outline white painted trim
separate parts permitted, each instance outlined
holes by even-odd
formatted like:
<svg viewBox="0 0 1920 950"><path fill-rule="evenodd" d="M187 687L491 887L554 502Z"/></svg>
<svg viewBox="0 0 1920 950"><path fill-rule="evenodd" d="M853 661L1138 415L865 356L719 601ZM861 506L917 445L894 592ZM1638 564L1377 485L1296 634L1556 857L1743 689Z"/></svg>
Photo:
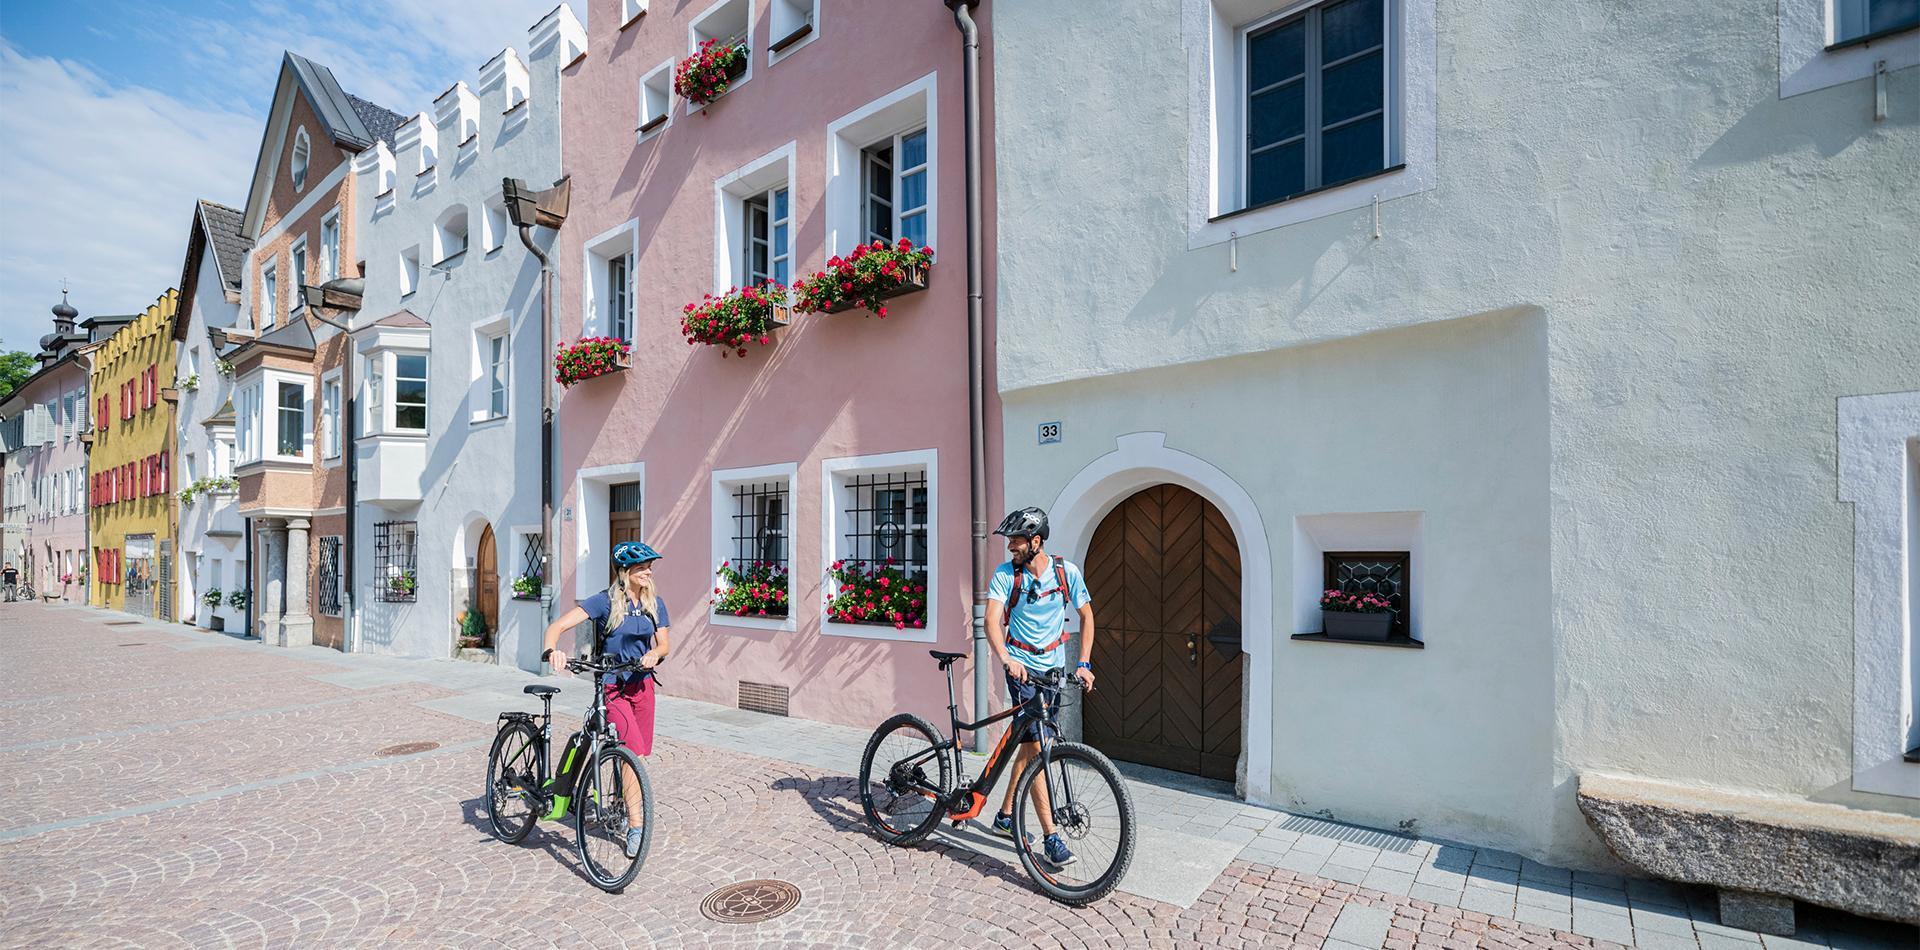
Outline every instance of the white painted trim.
<svg viewBox="0 0 1920 950"><path fill-rule="evenodd" d="M827 128L824 195L826 235L825 253L829 256L845 254L865 236L861 222L865 197L862 182L862 150L888 135L895 135L923 124L927 131L927 233L929 243L938 244L940 159L938 119L937 72L928 74L831 122ZM923 100L917 118L887 122L876 127L870 120L889 112L916 96Z"/></svg>
<svg viewBox="0 0 1920 950"><path fill-rule="evenodd" d="M342 161L323 179L312 187L303 199L276 221L275 225L253 241L255 249L269 246L283 233L309 211L336 185L351 172L352 161Z"/></svg>
<svg viewBox="0 0 1920 950"><path fill-rule="evenodd" d="M336 468L343 464L347 454L347 442L345 432L347 394L344 388L343 368L337 367L324 372L320 381L318 405L321 409L316 419L314 444L324 468ZM335 426L340 451L329 459L325 454L325 444L318 434L319 425L326 420L325 401L325 393L327 384L334 381L342 382L339 403L340 417Z"/></svg>
<svg viewBox="0 0 1920 950"><path fill-rule="evenodd" d="M595 260L608 260L612 257L604 251L624 233L627 237L627 253L631 262L627 274L629 299L634 315L629 327L630 334L637 333L638 313L637 301L638 241L638 219L635 217L604 231L585 242L582 249L581 312L582 319L580 337L607 335L607 328L601 326L603 315L598 313L595 290L600 284L594 268Z"/></svg>
<svg viewBox="0 0 1920 950"><path fill-rule="evenodd" d="M711 594L707 611L709 624L715 626L792 632L797 629L796 619L799 607L795 592L795 577L791 570L795 562L794 501L798 496L797 463L790 462L742 468L712 470L710 481L710 538L709 559L716 581L720 562L729 558L728 545L732 538L728 528L732 518L730 487L739 483L784 480L787 486L786 535L786 560L789 568L788 615L784 618L764 618L723 615L714 611Z"/></svg>
<svg viewBox="0 0 1920 950"><path fill-rule="evenodd" d="M1277 805L1272 786L1271 761L1274 728L1272 698L1275 643L1273 565L1267 532L1258 507L1248 492L1223 471L1201 458L1167 447L1164 432L1136 432L1118 437L1114 450L1089 462L1066 484L1050 508L1051 545L1070 560L1082 565L1093 534L1103 518L1134 492L1169 481L1195 491L1217 507L1232 527L1240 547L1242 566L1241 615L1243 638L1242 648L1248 659L1248 706L1243 711L1247 753L1247 801Z"/></svg>
<svg viewBox="0 0 1920 950"><path fill-rule="evenodd" d="M744 231L744 203L746 199L778 186L780 182L771 182L766 172L777 165L784 165L784 176L781 180L789 190L789 274L789 283L802 270L792 255L799 227L794 221L794 212L799 206L796 185L797 141L789 142L714 180L714 246L713 251L714 295L724 294L730 287L745 284L744 271L740 280L734 280L734 266L740 262L740 249L748 238Z"/></svg>
<svg viewBox="0 0 1920 950"><path fill-rule="evenodd" d="M1778 0L1778 47L1779 97L1785 98L1874 76L1875 65L1884 59L1890 72L1920 65L1920 30L1908 31L1866 44L1830 51L1826 49L1834 37L1833 0ZM1871 104L1862 100L1861 108L1870 112Z"/></svg>
<svg viewBox="0 0 1920 950"><path fill-rule="evenodd" d="M646 498L645 462L634 462L579 469L576 473L574 489L574 530L575 550L574 565L576 600L584 600L602 588L587 579L591 576L601 576L599 572L588 573L593 550L600 550L603 561L610 553L607 518L610 501L609 486L614 482L632 480L639 481L642 500L641 508L643 533L649 507Z"/></svg>
<svg viewBox="0 0 1920 950"><path fill-rule="evenodd" d="M1914 567L1920 535L1920 487L1914 484L1920 463L1920 391L1846 397L1838 400L1838 466L1839 500L1854 504L1853 654L1854 664L1852 787L1858 791L1920 798L1920 764L1904 762L1915 714L1916 649Z"/></svg>
<svg viewBox="0 0 1920 950"><path fill-rule="evenodd" d="M688 99L684 112L690 115L731 94L754 77L754 56L752 52L754 32L757 24L753 0L717 0L688 21L687 30L688 42L686 55L691 56L698 48L700 40L697 27L704 21L712 17L719 9L736 3L746 7L747 19L744 35L747 48L747 68L740 78L730 84L727 90L706 104L697 104Z"/></svg>
<svg viewBox="0 0 1920 950"><path fill-rule="evenodd" d="M261 433L262 460L269 462L295 462L311 464L316 450L313 428L314 414L314 382L311 376L282 370L262 368L258 373L262 384ZM282 454L277 450L279 418L278 389L280 384L291 384L299 386L302 392L303 418L303 451L297 455ZM270 401L264 397L270 394L276 397ZM266 449L268 445L276 446L271 450Z"/></svg>
<svg viewBox="0 0 1920 950"><path fill-rule="evenodd" d="M767 63L770 68L775 64L783 61L818 39L821 32L821 0L801 0L810 4L811 8L807 19L813 27L806 37L784 50L776 53L771 48L773 44L793 30L778 31L774 24L774 7L784 0L768 0L768 36Z"/></svg>
<svg viewBox="0 0 1920 950"><path fill-rule="evenodd" d="M296 129L294 140L294 146L289 156L287 169L289 176L289 180L297 194L304 193L305 186L311 182L311 169L313 154L311 138L303 124ZM298 158L303 144L306 152L306 167L297 176L292 165Z"/></svg>
<svg viewBox="0 0 1920 950"><path fill-rule="evenodd" d="M939 642L941 592L946 582L940 571L940 530L937 449L923 449L871 455L826 459L822 461L821 556L823 597L817 609L822 635L899 642ZM926 473L928 500L928 595L925 627L900 629L875 625L838 623L828 620L825 607L833 592L824 570L835 561L834 543L840 509L836 495L837 481L839 477L923 467ZM970 606L965 622L971 622Z"/></svg>
<svg viewBox="0 0 1920 950"><path fill-rule="evenodd" d="M646 141L662 133L673 125L677 111L671 106L676 94L673 87L673 74L676 61L670 57L642 75L637 86L637 107L636 144ZM648 84L664 73L666 88L665 123L647 132L640 132L639 127L644 125L652 118L648 113L646 100Z"/></svg>

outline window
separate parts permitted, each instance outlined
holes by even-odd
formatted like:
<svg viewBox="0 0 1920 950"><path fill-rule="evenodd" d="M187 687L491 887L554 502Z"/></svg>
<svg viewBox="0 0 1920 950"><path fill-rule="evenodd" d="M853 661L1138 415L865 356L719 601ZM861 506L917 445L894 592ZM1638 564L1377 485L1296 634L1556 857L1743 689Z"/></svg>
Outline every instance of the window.
<svg viewBox="0 0 1920 950"><path fill-rule="evenodd" d="M1920 0L1834 0L1832 42L1837 45L1913 27L1920 26Z"/></svg>
<svg viewBox="0 0 1920 950"><path fill-rule="evenodd" d="M1920 391L1839 397L1838 404L1838 446L1839 500L1853 505L1851 590L1859 593L1852 600L1852 790L1920 799L1920 651L1915 648L1915 631L1920 631Z"/></svg>
<svg viewBox="0 0 1920 950"><path fill-rule="evenodd" d="M582 282L582 311L587 334L630 340L633 326L637 221L629 220L587 241L583 253L583 272L588 278Z"/></svg>
<svg viewBox="0 0 1920 950"><path fill-rule="evenodd" d="M426 400L427 396L427 356L423 354L403 354L394 355L394 429L424 431L427 426Z"/></svg>
<svg viewBox="0 0 1920 950"><path fill-rule="evenodd" d="M340 424L342 409L342 387L340 375L336 372L329 375L322 383L322 406L321 431L322 457L328 459L337 458L341 452L341 441Z"/></svg>
<svg viewBox="0 0 1920 950"><path fill-rule="evenodd" d="M410 522L383 522L375 524L375 563L371 580L375 586L374 599L385 602L413 602L416 598L418 579L416 571L417 524Z"/></svg>
<svg viewBox="0 0 1920 950"><path fill-rule="evenodd" d="M370 432L381 432L385 430L385 423L382 411L384 403L384 354L376 353L367 357L366 374L367 386L365 431Z"/></svg>
<svg viewBox="0 0 1920 950"><path fill-rule="evenodd" d="M769 31L769 63L777 62L808 42L815 33L818 10L818 0L772 0L768 8L771 19Z"/></svg>
<svg viewBox="0 0 1920 950"><path fill-rule="evenodd" d="M867 149L864 154L866 207L863 216L867 228L864 240L891 244L899 237L904 237L917 247L927 245L927 131L919 129L892 137Z"/></svg>
<svg viewBox="0 0 1920 950"><path fill-rule="evenodd" d="M483 245L486 252L490 253L504 247L511 229L510 221L502 200L498 198L490 198L484 206L483 229Z"/></svg>
<svg viewBox="0 0 1920 950"><path fill-rule="evenodd" d="M607 290L607 312L609 335L620 340L631 340L632 322L631 265L633 257L629 254L623 254L606 259L604 285Z"/></svg>
<svg viewBox="0 0 1920 950"><path fill-rule="evenodd" d="M307 245L306 238L302 236L293 243L290 253L290 262L291 268L290 281L291 299L290 312L299 313L304 307L305 303L302 285L306 283Z"/></svg>
<svg viewBox="0 0 1920 950"><path fill-rule="evenodd" d="M516 573L517 578L532 582L536 589L544 586L545 552L543 535L536 530L521 530L516 532L519 542L516 546L520 556L519 568ZM538 595L527 596L515 591L515 599L537 599Z"/></svg>
<svg viewBox="0 0 1920 950"><path fill-rule="evenodd" d="M790 213L788 188L779 187L746 201L744 206L746 232L749 237L744 249L747 256L742 264L746 285L756 286L769 280L785 285L789 282L790 258Z"/></svg>
<svg viewBox="0 0 1920 950"><path fill-rule="evenodd" d="M340 212L336 209L328 214L322 221L320 232L321 254L321 283L339 278L341 274L340 261L340 235L339 224Z"/></svg>
<svg viewBox="0 0 1920 950"><path fill-rule="evenodd" d="M276 326L278 322L278 294L277 260L270 259L262 266L261 277L261 297L260 304L263 317L259 322L261 327L268 328Z"/></svg>
<svg viewBox="0 0 1920 950"><path fill-rule="evenodd" d="M1411 574L1408 551L1371 552L1341 552L1329 551L1323 553L1322 590L1337 590L1347 594L1363 593L1376 594L1389 600L1394 618L1391 635L1408 636Z"/></svg>
<svg viewBox="0 0 1920 950"><path fill-rule="evenodd" d="M639 99L639 125L636 131L638 138L643 139L671 123L672 86L674 63L670 58L654 68L642 78Z"/></svg>
<svg viewBox="0 0 1920 950"><path fill-rule="evenodd" d="M723 45L747 42L751 32L752 0L718 0L691 21L688 28L689 33L688 54L697 51L701 44L714 39ZM746 71L731 83L727 95L753 78L752 56L748 54ZM690 101L687 105L689 113L700 110L701 106Z"/></svg>
<svg viewBox="0 0 1920 950"><path fill-rule="evenodd" d="M342 615L343 592L341 555L342 551L342 537L328 536L319 538L317 581L318 612L322 615L338 617Z"/></svg>
<svg viewBox="0 0 1920 950"><path fill-rule="evenodd" d="M788 541L789 487L786 481L741 482L730 487L732 510L731 558L738 563L762 563L784 568L788 563Z"/></svg>
<svg viewBox="0 0 1920 950"><path fill-rule="evenodd" d="M456 206L444 212L435 227L435 254L437 263L443 263L465 252L468 248L468 217L465 207Z"/></svg>
<svg viewBox="0 0 1920 950"><path fill-rule="evenodd" d="M283 456L298 456L305 453L305 390L299 383L279 382L275 385L277 389L277 433L276 453Z"/></svg>
<svg viewBox="0 0 1920 950"><path fill-rule="evenodd" d="M184 483L190 486L197 480L196 471L196 453L188 452L182 458L182 474Z"/></svg>
<svg viewBox="0 0 1920 950"><path fill-rule="evenodd" d="M504 333L485 338L486 366L486 376L489 414L495 418L507 416L508 411L509 379L509 337Z"/></svg>
<svg viewBox="0 0 1920 950"><path fill-rule="evenodd" d="M621 0L621 18L620 22L623 27L631 23L636 19L647 12L648 6L648 0Z"/></svg>
<svg viewBox="0 0 1920 950"><path fill-rule="evenodd" d="M712 554L716 567L716 585L725 587L715 599L713 610L716 621L724 625L793 630L794 622L787 598L790 592L792 492L797 465L783 464L748 469L716 470L712 477Z"/></svg>
<svg viewBox="0 0 1920 950"><path fill-rule="evenodd" d="M399 270L399 289L403 298L418 291L420 280L420 252L418 246L405 249L400 255Z"/></svg>
<svg viewBox="0 0 1920 950"><path fill-rule="evenodd" d="M303 189L307 179L311 154L311 145L306 131L303 127L297 130L290 165L290 171L293 186L297 193Z"/></svg>
<svg viewBox="0 0 1920 950"><path fill-rule="evenodd" d="M261 387L256 381L239 389L235 396L236 425L235 429L238 464L245 464L258 461L262 455L260 440Z"/></svg>
<svg viewBox="0 0 1920 950"><path fill-rule="evenodd" d="M1387 63L1385 0L1336 0L1247 32L1245 40L1247 145L1245 203L1250 208L1373 174L1387 168Z"/></svg>
<svg viewBox="0 0 1920 950"><path fill-rule="evenodd" d="M830 459L823 463L825 513L823 555L829 569L825 632L830 634L933 641L939 609L936 599L934 526L937 521L933 475L934 451L915 451L853 459ZM916 609L898 616L854 616L842 611L847 585L861 583L849 571L897 570L919 595Z"/></svg>

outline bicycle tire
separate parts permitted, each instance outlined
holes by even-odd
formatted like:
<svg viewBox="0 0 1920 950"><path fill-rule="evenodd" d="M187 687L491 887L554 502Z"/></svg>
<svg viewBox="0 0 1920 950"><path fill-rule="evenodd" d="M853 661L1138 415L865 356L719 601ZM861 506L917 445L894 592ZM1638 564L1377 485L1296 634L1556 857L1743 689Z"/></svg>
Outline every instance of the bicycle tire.
<svg viewBox="0 0 1920 950"><path fill-rule="evenodd" d="M885 721L871 736L863 753L858 780L863 811L869 825L882 840L891 845L904 846L916 843L931 833L945 813L940 801L930 801L925 815L912 820L909 827L890 824L875 801L874 789L885 787L896 763L918 756L940 744L937 731L922 718L910 713L900 713ZM952 767L947 754L936 752L930 757L938 762L939 780L937 786L943 799L952 791ZM903 729L908 733L904 747L889 750L882 772L877 779L874 772L875 760L886 740ZM924 740L924 749L916 744Z"/></svg>
<svg viewBox="0 0 1920 950"><path fill-rule="evenodd" d="M537 753L538 733L529 722L509 721L497 734L489 754L486 781L483 793L490 831L500 840L510 844L518 844L526 838L537 820L540 810L531 786L538 781ZM516 778L528 786L527 809L525 817L518 820L501 815L502 781L511 786ZM508 754L512 759L503 763L503 750L507 750L509 740L517 736L525 742ZM513 767L514 775L502 774L506 767Z"/></svg>
<svg viewBox="0 0 1920 950"><path fill-rule="evenodd" d="M1084 906L1107 896L1125 876L1133 854L1137 828L1130 796L1118 770L1102 752L1081 743L1057 742L1051 748L1049 763L1058 766L1076 762L1083 763L1105 781L1118 808L1119 839L1112 862L1100 876L1085 884L1071 886L1041 866L1033 853L1036 845L1025 840L1033 784L1041 775L1042 757L1035 757L1024 769L1016 787L1015 813L1018 817L1014 837L1015 849L1027 874L1046 896L1070 906Z"/></svg>
<svg viewBox="0 0 1920 950"><path fill-rule="evenodd" d="M573 807L578 855L586 875L599 888L610 893L618 893L634 879L650 851L653 822L653 795L649 777L639 757L622 744L603 747L590 769L582 770ZM609 794L601 782L602 771L609 759L614 761L612 772L617 777L619 764L628 765L636 775L642 801L641 845L636 855L628 859L624 852L625 829L629 821L624 809L625 788ZM591 844L593 833L604 829L610 823L620 836L619 861L600 861L595 858Z"/></svg>

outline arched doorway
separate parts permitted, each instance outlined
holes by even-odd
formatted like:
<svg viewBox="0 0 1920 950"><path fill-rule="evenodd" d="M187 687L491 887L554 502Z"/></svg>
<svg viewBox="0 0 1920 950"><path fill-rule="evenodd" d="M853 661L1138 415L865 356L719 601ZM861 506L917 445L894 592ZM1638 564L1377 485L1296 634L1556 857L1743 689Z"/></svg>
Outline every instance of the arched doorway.
<svg viewBox="0 0 1920 950"><path fill-rule="evenodd" d="M1223 513L1195 492L1174 484L1160 484L1132 494L1104 518L1093 535L1083 567L1096 600L1098 623L1093 662L1102 686L1087 696L1084 729L1087 742L1119 759L1232 781L1241 749L1243 655L1240 650L1241 566L1237 540Z"/></svg>
<svg viewBox="0 0 1920 950"><path fill-rule="evenodd" d="M498 593L498 575L495 537L491 524L485 524L480 534L475 555L475 605L485 620L487 631L495 634L499 628Z"/></svg>

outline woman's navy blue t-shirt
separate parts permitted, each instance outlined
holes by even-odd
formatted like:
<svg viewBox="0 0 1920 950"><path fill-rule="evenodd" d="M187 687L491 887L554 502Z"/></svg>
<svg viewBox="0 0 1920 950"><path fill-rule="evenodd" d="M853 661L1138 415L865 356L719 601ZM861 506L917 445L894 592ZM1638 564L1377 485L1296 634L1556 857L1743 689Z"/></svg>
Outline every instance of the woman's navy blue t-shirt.
<svg viewBox="0 0 1920 950"><path fill-rule="evenodd" d="M607 623L611 608L611 599L606 591L601 591L578 604L594 622L597 631L603 631L604 654L607 658L624 661L636 661L653 648L657 630L671 625L664 598L655 597L657 622L630 604L627 615L616 627ZM636 671L622 674L605 674L603 682L637 683L645 674Z"/></svg>

